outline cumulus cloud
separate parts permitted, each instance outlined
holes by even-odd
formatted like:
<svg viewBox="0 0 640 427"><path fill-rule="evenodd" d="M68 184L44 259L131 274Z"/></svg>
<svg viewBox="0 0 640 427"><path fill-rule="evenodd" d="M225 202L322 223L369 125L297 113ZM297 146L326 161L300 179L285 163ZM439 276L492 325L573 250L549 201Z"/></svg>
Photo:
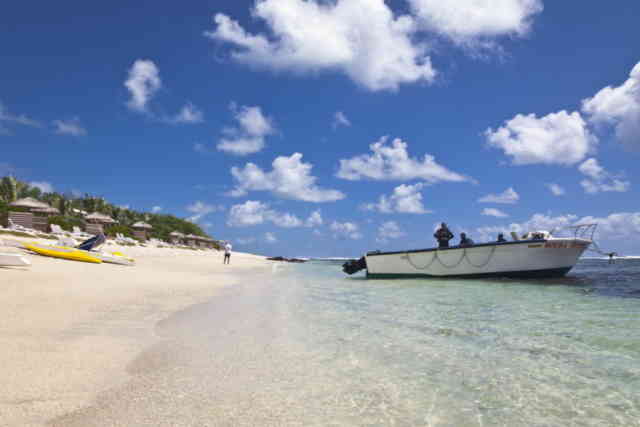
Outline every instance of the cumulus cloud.
<svg viewBox="0 0 640 427"><path fill-rule="evenodd" d="M355 223L349 222L339 223L341 222L334 221L330 226L330 230L334 232L334 238L339 238L357 240L362 238L362 235L359 230L359 226Z"/></svg>
<svg viewBox="0 0 640 427"><path fill-rule="evenodd" d="M289 213L276 211L267 204L259 201L249 200L242 204L233 205L229 211L227 225L231 227L243 227L259 225L268 222L270 222L279 227L290 228L302 227L305 223L294 215Z"/></svg>
<svg viewBox="0 0 640 427"><path fill-rule="evenodd" d="M156 92L161 88L162 84L159 75L159 70L153 61L149 60L138 59L134 63L129 71L129 76L124 85L129 90L131 97L127 104L130 109L139 112L147 112L147 104Z"/></svg>
<svg viewBox="0 0 640 427"><path fill-rule="evenodd" d="M265 144L265 137L271 134L275 131L272 122L268 117L264 116L260 107L256 106L243 106L239 108L232 104L231 109L238 124L238 127L226 128L224 131L225 136L221 138L217 146L218 150L232 154L242 156L258 152L264 148Z"/></svg>
<svg viewBox="0 0 640 427"><path fill-rule="evenodd" d="M323 224L323 219L319 210L315 210L317 211L312 212L308 218L305 222L305 226L308 227L314 227L319 226Z"/></svg>
<svg viewBox="0 0 640 427"><path fill-rule="evenodd" d="M33 127L39 127L42 125L38 121L31 119L24 115L17 115L10 113L1 101L0 104L0 134L9 135L11 134L10 130L4 126L5 123L9 123Z"/></svg>
<svg viewBox="0 0 640 427"><path fill-rule="evenodd" d="M164 209L160 206L153 206L152 209L152 213L158 213L162 211Z"/></svg>
<svg viewBox="0 0 640 427"><path fill-rule="evenodd" d="M593 97L582 101L582 110L593 124L604 124L613 126L618 140L630 148L640 148L640 61L631 70L629 77L622 85L615 87L609 86L602 89Z"/></svg>
<svg viewBox="0 0 640 427"><path fill-rule="evenodd" d="M381 195L377 203L372 203L363 205L363 209L377 211L383 213L394 213L392 212L402 213L423 214L432 212L424 208L422 201L422 195L420 192L424 186L423 182L412 185L403 184L395 188L391 196Z"/></svg>
<svg viewBox="0 0 640 427"><path fill-rule="evenodd" d="M565 189L559 185L555 183L547 183L546 185L552 193L553 195L557 196L561 196L565 194Z"/></svg>
<svg viewBox="0 0 640 427"><path fill-rule="evenodd" d="M337 190L320 188L316 183L317 178L311 175L312 164L302 162L302 154L294 153L290 157L282 156L276 158L272 164L273 168L269 173L252 163L247 163L244 168L232 167L231 172L237 186L230 192L231 196L237 197L246 195L250 191L268 191L280 198L299 200L318 203L335 201L345 198L344 194Z"/></svg>
<svg viewBox="0 0 640 427"><path fill-rule="evenodd" d="M380 225L378 229L376 240L379 242L387 242L388 240L395 239L402 237L406 235L406 233L400 229L399 225L394 221L387 221Z"/></svg>
<svg viewBox="0 0 640 427"><path fill-rule="evenodd" d="M434 157L426 153L422 159L410 157L407 150L408 144L399 139L394 139L391 144L387 144L388 138L384 137L369 146L373 154L364 154L348 159L341 159L339 169L336 176L343 179L350 180L370 179L375 180L405 180L420 179L432 183L443 181L450 181L454 182L471 181L468 177L451 171L436 162Z"/></svg>
<svg viewBox="0 0 640 427"><path fill-rule="evenodd" d="M175 117L169 119L170 122L178 124L191 124L200 123L204 121L204 116L202 112L196 106L189 102L186 103Z"/></svg>
<svg viewBox="0 0 640 427"><path fill-rule="evenodd" d="M408 0L412 10L417 17L420 25L451 39L456 43L470 45L476 44L480 40L485 40L501 36L524 36L530 31L533 17L544 9L541 0L479 0L462 2L423 0Z"/></svg>
<svg viewBox="0 0 640 427"><path fill-rule="evenodd" d="M481 214L487 216L491 216L499 218L505 218L509 216L509 215L498 209L494 208L484 208Z"/></svg>
<svg viewBox="0 0 640 427"><path fill-rule="evenodd" d="M197 222L204 217L212 213L224 210L224 206L220 205L213 205L205 203L201 201L197 201L185 207L187 211L193 214L191 217L187 218L188 221L193 222Z"/></svg>
<svg viewBox="0 0 640 427"><path fill-rule="evenodd" d="M42 181L32 181L34 182L29 182L29 187L34 187L40 189L41 192L46 193L51 193L55 190L52 184L48 182Z"/></svg>
<svg viewBox="0 0 640 427"><path fill-rule="evenodd" d="M333 119L333 123L332 125L334 129L335 129L341 126L349 127L351 126L351 122L350 121L343 112L339 111L337 111L334 115Z"/></svg>
<svg viewBox="0 0 640 427"><path fill-rule="evenodd" d="M520 198L519 194L511 187L508 187L504 192L497 194L489 194L478 199L478 202L483 203L513 204L517 203Z"/></svg>
<svg viewBox="0 0 640 427"><path fill-rule="evenodd" d="M530 231L545 230L549 231L577 224L578 216L571 214L554 216L537 213L532 216L529 220L521 223L512 223L508 225L498 226L485 226L477 228L477 232L483 241L495 240L498 233L503 233L508 234L513 231L520 235Z"/></svg>
<svg viewBox="0 0 640 427"><path fill-rule="evenodd" d="M87 135L87 131L81 124L79 118L75 117L68 120L53 120L53 124L55 128L55 132L56 134L76 136L76 137L83 136Z"/></svg>
<svg viewBox="0 0 640 427"><path fill-rule="evenodd" d="M215 29L204 34L212 39L228 43L237 48L230 55L237 61L251 65L276 70L288 70L296 72L341 71L358 84L370 90L395 90L402 84L420 82L432 82L436 75L424 43L414 43L413 38L417 29L413 16L405 15L396 17L384 0L337 0L333 2L310 0L259 0L251 12L253 17L264 22L269 34L251 34L227 15L219 14L214 16Z"/></svg>
<svg viewBox="0 0 640 427"><path fill-rule="evenodd" d="M274 232L266 232L264 236L266 242L269 243L276 243L278 240Z"/></svg>
<svg viewBox="0 0 640 427"><path fill-rule="evenodd" d="M512 157L512 161L515 165L538 164L549 164L572 165L581 161L596 147L597 139L587 128L586 123L578 112L567 113L563 110L540 118L533 114L526 115L518 114L513 119L506 121L504 126L494 130L490 128L484 132L489 146L501 149L508 156Z"/></svg>
<svg viewBox="0 0 640 427"><path fill-rule="evenodd" d="M595 194L599 192L626 192L630 187L630 181L624 181L606 171L598 162L595 158L589 158L579 166L578 170L588 178L583 180L580 183L586 192L590 194Z"/></svg>

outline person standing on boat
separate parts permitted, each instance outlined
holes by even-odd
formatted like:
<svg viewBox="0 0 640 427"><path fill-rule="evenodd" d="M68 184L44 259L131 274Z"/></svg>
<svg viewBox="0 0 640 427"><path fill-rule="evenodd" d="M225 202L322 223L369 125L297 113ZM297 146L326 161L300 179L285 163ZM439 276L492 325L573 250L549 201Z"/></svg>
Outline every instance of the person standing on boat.
<svg viewBox="0 0 640 427"><path fill-rule="evenodd" d="M443 222L440 227L434 234L435 239L438 241L438 247L441 248L449 247L449 242L454 236L452 232L448 229L447 224Z"/></svg>
<svg viewBox="0 0 640 427"><path fill-rule="evenodd" d="M227 241L224 246L224 250L225 252L224 257L223 264L228 264L230 263L230 259L232 247L232 245Z"/></svg>
<svg viewBox="0 0 640 427"><path fill-rule="evenodd" d="M474 241L466 236L466 233L461 233L460 236L460 242L459 246L464 247L466 247L474 245Z"/></svg>

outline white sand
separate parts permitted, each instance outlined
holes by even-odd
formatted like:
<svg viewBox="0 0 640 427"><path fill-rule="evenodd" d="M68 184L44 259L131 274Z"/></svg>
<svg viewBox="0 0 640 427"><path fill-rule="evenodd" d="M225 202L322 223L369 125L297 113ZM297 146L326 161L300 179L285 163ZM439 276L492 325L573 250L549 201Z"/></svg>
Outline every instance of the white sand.
<svg viewBox="0 0 640 427"><path fill-rule="evenodd" d="M120 384L129 379L124 367L142 350L155 342L154 327L158 321L188 306L208 300L222 287L241 280L244 275L272 268L264 258L248 254L233 253L231 265L222 265L223 253L211 250L199 251L179 249L107 246L107 250L118 250L137 259L136 267L129 267L107 264L92 264L28 255L33 265L28 268L0 268L1 293L0 352L0 426L41 426L51 419L89 404L100 392ZM18 249L3 247L0 242L0 252L22 252Z"/></svg>

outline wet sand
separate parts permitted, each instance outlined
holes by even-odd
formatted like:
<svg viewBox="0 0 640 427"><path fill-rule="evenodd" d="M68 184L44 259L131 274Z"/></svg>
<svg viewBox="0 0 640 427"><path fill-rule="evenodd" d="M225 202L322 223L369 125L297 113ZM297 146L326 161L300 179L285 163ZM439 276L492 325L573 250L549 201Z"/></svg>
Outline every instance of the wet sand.
<svg viewBox="0 0 640 427"><path fill-rule="evenodd" d="M152 347L160 341L155 329L158 322L185 308L208 300L224 288L242 280L243 276L272 268L264 258L248 254L233 253L231 265L222 265L222 252L182 250L161 248L122 248L123 252L137 259L135 268L106 264L99 265L28 255L33 265L28 268L0 268L1 283L0 362L0 426L42 426L54 419L89 405L102 393L128 382L132 375L126 370L145 348ZM0 246L3 253L19 250Z"/></svg>

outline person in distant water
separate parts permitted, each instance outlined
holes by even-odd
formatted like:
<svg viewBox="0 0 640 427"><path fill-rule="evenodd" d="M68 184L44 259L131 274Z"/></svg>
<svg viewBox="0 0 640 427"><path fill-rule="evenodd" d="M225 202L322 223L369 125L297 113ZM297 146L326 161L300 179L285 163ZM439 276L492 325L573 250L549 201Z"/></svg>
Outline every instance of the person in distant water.
<svg viewBox="0 0 640 427"><path fill-rule="evenodd" d="M503 233L499 233L498 236L497 241L498 243L502 242L506 242L506 238L505 240Z"/></svg>
<svg viewBox="0 0 640 427"><path fill-rule="evenodd" d="M227 241L224 246L224 250L225 252L224 257L223 264L228 264L230 263L230 259L232 247L232 245Z"/></svg>
<svg viewBox="0 0 640 427"><path fill-rule="evenodd" d="M447 224L443 222L440 227L434 234L435 239L438 241L438 245L440 248L449 247L449 242L454 236L452 232L448 229Z"/></svg>
<svg viewBox="0 0 640 427"><path fill-rule="evenodd" d="M608 254L609 260L609 264L614 264L615 262L614 257L617 256L617 253L613 252L609 253Z"/></svg>
<svg viewBox="0 0 640 427"><path fill-rule="evenodd" d="M464 247L471 246L474 244L473 240L467 237L466 234L467 233L461 233L460 236L460 242L459 246Z"/></svg>

